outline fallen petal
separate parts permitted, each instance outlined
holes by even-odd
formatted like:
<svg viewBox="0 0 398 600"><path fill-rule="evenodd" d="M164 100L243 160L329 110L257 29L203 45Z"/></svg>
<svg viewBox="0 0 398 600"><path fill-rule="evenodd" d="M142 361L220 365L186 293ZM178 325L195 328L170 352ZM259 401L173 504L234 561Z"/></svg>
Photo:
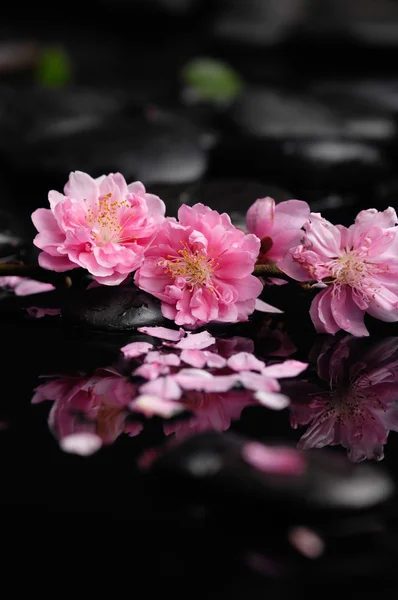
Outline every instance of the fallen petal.
<svg viewBox="0 0 398 600"><path fill-rule="evenodd" d="M271 409L276 410L282 410L287 407L290 403L290 399L286 396L282 394L272 392L262 391L257 391L253 397L261 404Z"/></svg>
<svg viewBox="0 0 398 600"><path fill-rule="evenodd" d="M298 476L303 474L306 469L306 462L301 454L294 449L283 447L276 447L266 446L257 442L251 442L244 445L242 451L243 458L251 465L263 472L267 473L283 475L291 475Z"/></svg>
<svg viewBox="0 0 398 600"><path fill-rule="evenodd" d="M227 362L228 367L235 371L248 371L253 370L261 372L264 368L264 362L256 358L254 355L247 352L240 352L230 357Z"/></svg>
<svg viewBox="0 0 398 600"><path fill-rule="evenodd" d="M186 332L181 328L178 330L171 329L159 326L160 327L142 327L138 328L138 331L159 339L171 341L177 341L183 338Z"/></svg>
<svg viewBox="0 0 398 600"><path fill-rule="evenodd" d="M256 391L279 392L280 386L276 379L273 379L261 374L250 371L241 371L238 376L240 382L243 387L250 390Z"/></svg>
<svg viewBox="0 0 398 600"><path fill-rule="evenodd" d="M176 382L175 379L170 376L161 377L152 381L147 382L140 387L140 393L145 395L156 396L168 400L178 400L181 396L182 392L179 386Z"/></svg>
<svg viewBox="0 0 398 600"><path fill-rule="evenodd" d="M34 318L41 318L45 316L57 316L61 314L61 310L58 308L49 308L33 307L29 307L25 309L29 315L30 316Z"/></svg>
<svg viewBox="0 0 398 600"><path fill-rule="evenodd" d="M283 311L257 298L255 301L255 310L262 312L269 313L275 313L279 314L283 313Z"/></svg>
<svg viewBox="0 0 398 600"><path fill-rule="evenodd" d="M187 349L191 349L202 350L214 344L216 340L209 332L205 331L197 334L193 334L189 333L185 338L180 340L174 347L182 350Z"/></svg>
<svg viewBox="0 0 398 600"><path fill-rule="evenodd" d="M184 407L180 404L153 395L145 394L140 396L129 405L130 409L134 411L143 412L147 417L158 416L165 418L170 418L179 413L184 411Z"/></svg>
<svg viewBox="0 0 398 600"><path fill-rule="evenodd" d="M178 355L171 353L164 353L157 351L149 352L145 359L145 363L157 363L161 365L168 366L179 366L181 361Z"/></svg>
<svg viewBox="0 0 398 600"><path fill-rule="evenodd" d="M153 349L153 345L147 342L133 342L121 348L121 351L126 358L135 358L144 354L147 354L152 347Z"/></svg>
<svg viewBox="0 0 398 600"><path fill-rule="evenodd" d="M161 375L165 375L170 372L170 368L165 365L161 365L157 363L146 363L141 365L133 371L133 375L141 377L145 379L152 380L157 379Z"/></svg>
<svg viewBox="0 0 398 600"><path fill-rule="evenodd" d="M313 531L303 526L298 526L291 529L288 535L288 538L292 546L296 548L300 553L308 558L313 559L319 558L323 553L325 549L324 541Z"/></svg>
<svg viewBox="0 0 398 600"><path fill-rule="evenodd" d="M300 374L308 368L308 364L300 361L292 360L287 360L282 363L276 364L263 368L262 374L270 377L279 378L290 377L294 377Z"/></svg>
<svg viewBox="0 0 398 600"><path fill-rule="evenodd" d="M102 445L102 441L100 437L95 434L82 432L72 434L65 437L60 441L60 446L63 451L69 453L77 454L81 456L88 456L98 451Z"/></svg>

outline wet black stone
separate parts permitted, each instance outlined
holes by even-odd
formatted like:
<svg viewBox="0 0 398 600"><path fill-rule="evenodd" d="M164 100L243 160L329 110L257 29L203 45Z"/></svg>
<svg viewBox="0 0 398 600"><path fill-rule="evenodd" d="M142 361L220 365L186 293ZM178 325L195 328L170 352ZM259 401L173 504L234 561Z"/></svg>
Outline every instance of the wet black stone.
<svg viewBox="0 0 398 600"><path fill-rule="evenodd" d="M245 228L246 213L248 209L257 199L269 196L273 198L278 202L287 200L293 197L290 192L273 184L268 184L253 180L239 179L225 179L205 181L192 190L188 203L191 205L200 202L220 212L227 212L235 226Z"/></svg>
<svg viewBox="0 0 398 600"><path fill-rule="evenodd" d="M329 450L318 450L307 452L303 455L307 462L307 470L300 476L269 474L261 472L247 464L242 457L241 452L246 439L230 433L222 435L214 433L208 433L195 436L169 449L154 465L155 472L166 474L171 484L171 478L183 478L195 485L186 487L187 493L196 493L201 489L202 499L211 497L215 499L216 490L223 490L222 498L227 490L236 503L250 504L254 515L258 509L263 511L266 506L289 506L289 516L284 510L279 517L273 513L271 519L277 519L284 527L299 514L301 519L309 521L316 513L320 514L353 513L374 508L390 500L395 491L394 483L386 471L378 466L366 464L357 465L349 464L344 456Z"/></svg>
<svg viewBox="0 0 398 600"><path fill-rule="evenodd" d="M306 2L302 0L278 0L277 10L273 2L254 0L228 0L222 4L222 10L215 20L213 27L213 33L215 37L224 41L241 43L249 45L266 46L278 43L286 38L293 27L299 23L306 7Z"/></svg>
<svg viewBox="0 0 398 600"><path fill-rule="evenodd" d="M3 89L0 118L1 146L6 152L12 147L17 151L24 144L37 144L49 139L55 139L60 143L63 138L67 138L74 134L91 130L111 116L121 111L124 106L125 100L122 94L114 94L77 87L69 87L60 89L33 87L29 87L22 90L10 88Z"/></svg>
<svg viewBox="0 0 398 600"><path fill-rule="evenodd" d="M288 173L292 181L301 186L312 189L322 189L331 191L340 190L349 190L357 187L364 188L381 180L390 172L391 167L385 151L378 146L369 142L330 138L321 140L286 141L280 148L280 155L274 154L278 158L279 168Z"/></svg>
<svg viewBox="0 0 398 600"><path fill-rule="evenodd" d="M26 144L10 156L10 168L29 175L31 184L44 198L50 188L62 189L70 171L81 170L96 176L106 173L121 171L128 181L141 180L147 185L154 183L180 184L195 181L203 175L207 165L206 153L197 137L190 129L173 122L161 123L153 123L144 119L133 120L125 119L108 119L106 123L88 131L82 131L60 138Z"/></svg>
<svg viewBox="0 0 398 600"><path fill-rule="evenodd" d="M84 328L108 331L124 331L133 330L138 327L158 325L164 321L160 308L160 302L152 296L134 287L120 286L102 286L84 291L75 292L71 290L69 294L65 295L64 301L61 307L61 313L67 323Z"/></svg>

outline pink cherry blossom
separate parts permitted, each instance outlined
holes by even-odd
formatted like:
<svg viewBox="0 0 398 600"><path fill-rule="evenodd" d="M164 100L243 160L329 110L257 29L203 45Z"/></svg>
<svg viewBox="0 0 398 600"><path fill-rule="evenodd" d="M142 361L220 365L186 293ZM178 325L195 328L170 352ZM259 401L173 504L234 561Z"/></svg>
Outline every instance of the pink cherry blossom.
<svg viewBox="0 0 398 600"><path fill-rule="evenodd" d="M38 281L35 280L17 276L0 276L0 287L12 290L16 296L23 296L37 294L54 290L55 288L52 284Z"/></svg>
<svg viewBox="0 0 398 600"><path fill-rule="evenodd" d="M233 226L228 215L219 213L201 204L197 204L192 207L181 206L178 214L179 222L169 219L165 221L154 242L145 254L145 259L135 276L137 286L162 300L162 312L165 317L174 320L176 324L196 327L212 321L227 322L246 321L255 308L255 300L261 292L263 287L260 281L252 275L260 245L258 238L254 235L247 235Z"/></svg>
<svg viewBox="0 0 398 600"><path fill-rule="evenodd" d="M370 459L380 460L384 457L383 449L390 430L398 431L398 337L387 338L370 346L350 336L346 336L341 340L329 339L324 342L322 348L315 347L312 353L317 361L317 372L321 379L327 382L328 387L307 383L307 391L303 383L292 383L288 389L292 398L291 411L291 423L293 427L309 426L299 442L299 448L305 450L327 446L341 445L347 449L348 457L354 462Z"/></svg>
<svg viewBox="0 0 398 600"><path fill-rule="evenodd" d="M138 268L142 262L145 251L153 239L164 220L165 207L163 202L156 196L147 193L142 183L136 182L128 185L120 173L112 174L95 179L84 173L77 171L71 174L62 194L56 191L50 191L49 195L50 209L38 208L32 215L32 221L39 232L34 241L35 245L43 251L39 257L39 263L42 268L58 271L65 271L79 267L87 269L99 283L107 285L118 285L127 278L130 273Z"/></svg>
<svg viewBox="0 0 398 600"><path fill-rule="evenodd" d="M310 210L307 203L299 200L291 200L280 203L276 205L274 200L269 197L257 200L250 208L247 213L246 222L248 231L261 239L261 248L258 262L262 263L269 262L279 264L288 250L293 247L298 245L303 235L302 228L309 218Z"/></svg>
<svg viewBox="0 0 398 600"><path fill-rule="evenodd" d="M364 320L365 312L383 321L394 322L398 321L398 241L397 216L394 208L389 208L382 212L372 209L360 212L356 218L355 223L348 228L341 225L334 226L316 213L311 213L309 222L305 227L305 235L303 243L289 250L280 266L282 270L295 279L302 281L315 280L325 288L315 296L311 306L310 315L318 332L333 334L342 329L356 336L369 336Z"/></svg>

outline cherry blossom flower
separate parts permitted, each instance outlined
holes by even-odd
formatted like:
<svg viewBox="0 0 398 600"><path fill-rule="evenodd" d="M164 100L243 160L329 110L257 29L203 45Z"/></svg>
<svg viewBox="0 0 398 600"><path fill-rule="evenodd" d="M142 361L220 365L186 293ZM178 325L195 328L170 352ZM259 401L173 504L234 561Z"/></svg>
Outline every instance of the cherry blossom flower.
<svg viewBox="0 0 398 600"><path fill-rule="evenodd" d="M301 281L316 281L324 288L313 300L310 311L317 332L333 334L342 329L356 336L365 336L370 335L364 323L364 312L384 321L393 322L398 321L398 241L397 216L394 208L388 208L383 213L373 209L361 211L356 218L354 224L347 228L340 225L334 226L315 212L310 214L310 221L305 227L303 243L289 250L280 266L283 271L295 279Z"/></svg>
<svg viewBox="0 0 398 600"><path fill-rule="evenodd" d="M192 207L181 206L178 213L179 221L167 219L158 234L152 245L147 249L143 263L136 273L135 280L137 286L162 300L162 312L165 317L174 321L178 325L196 327L212 321L227 322L246 321L255 308L255 300L261 292L263 287L260 281L252 275L260 244L258 238L251 234L246 235L233 226L228 215L219 213L201 204L197 204Z"/></svg>
<svg viewBox="0 0 398 600"><path fill-rule="evenodd" d="M99 283L107 285L117 285L124 281L130 273L139 267L143 259L145 249L149 246L164 220L165 205L158 197L147 193L142 183L136 182L128 185L120 173L112 174L94 179L87 174L77 171L71 174L62 194L56 191L50 191L49 195L50 209L38 208L32 215L32 221L39 232L34 241L35 245L43 251L39 257L39 264L43 268L61 272L80 267L87 269Z"/></svg>
<svg viewBox="0 0 398 600"><path fill-rule="evenodd" d="M299 200L290 200L276 204L272 198L268 197L258 200L248 209L246 220L247 230L251 233L255 234L261 241L260 253L258 259L258 263L273 263L278 265L288 250L293 247L298 245L303 235L302 228L309 218L310 210L307 203ZM280 285L279 281L275 284Z"/></svg>
<svg viewBox="0 0 398 600"><path fill-rule="evenodd" d="M398 337L387 338L372 345L346 335L341 341L330 338L324 342L320 351L317 343L312 353L316 357L318 374L322 382L326 382L328 388L324 389L320 385L307 384L307 391L303 383L292 382L286 389L292 398L291 411L291 423L293 427L309 426L299 442L299 448L305 450L327 446L341 445L347 449L348 457L354 462L370 459L380 460L384 457L383 447L387 440L390 430L398 431Z"/></svg>

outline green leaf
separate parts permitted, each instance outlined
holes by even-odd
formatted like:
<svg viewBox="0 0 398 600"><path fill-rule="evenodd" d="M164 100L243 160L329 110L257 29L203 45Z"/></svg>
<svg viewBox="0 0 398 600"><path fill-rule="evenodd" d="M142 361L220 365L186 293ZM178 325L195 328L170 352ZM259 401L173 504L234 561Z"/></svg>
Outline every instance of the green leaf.
<svg viewBox="0 0 398 600"><path fill-rule="evenodd" d="M55 87L67 85L72 80L72 66L70 58L68 54L64 48L56 46L45 48L42 53L37 66L36 75L36 81L42 85L50 87Z"/></svg>
<svg viewBox="0 0 398 600"><path fill-rule="evenodd" d="M210 58L197 58L188 63L182 70L181 75L183 81L199 99L217 103L229 102L235 99L240 93L243 87L243 82L238 73L227 64L222 61Z"/></svg>

